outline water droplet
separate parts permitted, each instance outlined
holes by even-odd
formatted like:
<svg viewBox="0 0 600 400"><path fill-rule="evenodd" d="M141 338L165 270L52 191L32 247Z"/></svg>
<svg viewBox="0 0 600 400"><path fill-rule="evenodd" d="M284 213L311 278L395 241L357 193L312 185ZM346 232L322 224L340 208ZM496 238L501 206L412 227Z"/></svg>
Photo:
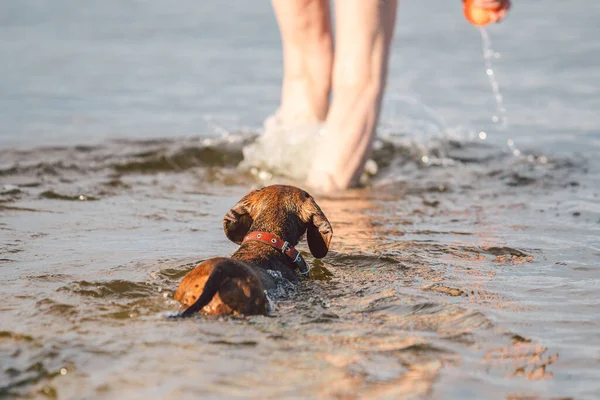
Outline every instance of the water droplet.
<svg viewBox="0 0 600 400"><path fill-rule="evenodd" d="M500 53L493 51L490 37L485 29L480 29L482 44L484 61L486 70L485 70L490 82L491 88L495 98L497 110L500 117L492 117L494 124L502 120L502 124L498 127L502 129L507 126L506 109L503 105L503 97L500 93L500 89L493 68L492 59L500 58Z"/></svg>
<svg viewBox="0 0 600 400"><path fill-rule="evenodd" d="M66 375L68 371L67 370L67 369L63 367L63 368L60 369L60 374L64 376L65 375Z"/></svg>
<svg viewBox="0 0 600 400"><path fill-rule="evenodd" d="M481 140L485 140L487 137L487 136L486 132L482 131L479 133L479 137Z"/></svg>
<svg viewBox="0 0 600 400"><path fill-rule="evenodd" d="M514 146L514 141L512 139L508 139L507 143L509 147L510 145L510 147Z"/></svg>
<svg viewBox="0 0 600 400"><path fill-rule="evenodd" d="M428 163L429 161L429 160L428 156L422 156L421 160L422 160L423 163Z"/></svg>
<svg viewBox="0 0 600 400"><path fill-rule="evenodd" d="M378 171L378 166L376 162L374 160L370 159L365 163L365 172L371 175L376 175Z"/></svg>
<svg viewBox="0 0 600 400"><path fill-rule="evenodd" d="M513 152L514 155L518 157L518 155L519 157L521 153L520 152L518 149L515 149Z"/></svg>
<svg viewBox="0 0 600 400"><path fill-rule="evenodd" d="M258 178L261 180L266 181L272 178L272 174L267 171L261 170L258 174Z"/></svg>

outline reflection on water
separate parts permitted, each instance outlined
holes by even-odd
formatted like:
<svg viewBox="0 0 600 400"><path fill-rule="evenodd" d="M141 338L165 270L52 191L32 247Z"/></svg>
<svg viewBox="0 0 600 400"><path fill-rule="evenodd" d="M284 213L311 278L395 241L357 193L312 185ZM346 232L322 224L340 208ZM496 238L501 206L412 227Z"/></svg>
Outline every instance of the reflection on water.
<svg viewBox="0 0 600 400"><path fill-rule="evenodd" d="M371 187L317 199L335 228L331 251L323 260L306 259L314 264L310 278L302 281L294 297L278 302L271 317L205 317L174 321L164 317L179 308L171 298L182 277L203 259L231 253L236 247L223 237L221 217L248 189L264 184L236 167L243 147L253 136L235 136L220 141L189 138L185 141L110 142L98 147L38 149L2 152L1 230L3 234L0 348L0 395L9 396L121 398L230 397L384 398L589 398L598 388L595 375L598 322L596 316L597 257L600 251L592 238L598 233L598 193L585 171L590 166L558 158L517 159L473 143L472 154L482 149L495 156L463 158L472 144L446 143L445 153L454 157L454 167L424 167L416 150L384 141L374 156L383 169Z"/></svg>

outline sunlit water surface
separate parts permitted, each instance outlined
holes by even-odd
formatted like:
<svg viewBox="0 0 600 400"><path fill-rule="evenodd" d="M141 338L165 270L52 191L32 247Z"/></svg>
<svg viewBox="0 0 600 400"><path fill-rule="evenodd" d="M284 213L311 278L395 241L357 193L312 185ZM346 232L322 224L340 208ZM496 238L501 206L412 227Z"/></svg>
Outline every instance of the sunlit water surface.
<svg viewBox="0 0 600 400"><path fill-rule="evenodd" d="M244 148L255 141L263 120L277 109L281 73L280 38L268 3L233 1L225 7L217 2L60 2L3 2L0 6L0 108L2 112L0 131L0 397L95 398L271 398L596 399L600 397L600 184L599 173L600 45L595 33L600 4L579 1L518 2L506 23L487 29L493 50L483 57L481 35L463 20L459 2L401 3L388 89L374 160L380 169L367 188L316 199L335 227L330 255L313 261L313 272L292 297L279 303L271 316L169 320L164 317L179 308L171 298L181 278L201 260L235 251L222 232L221 218L238 199L253 188L272 182L290 182L286 177L237 169Z"/></svg>

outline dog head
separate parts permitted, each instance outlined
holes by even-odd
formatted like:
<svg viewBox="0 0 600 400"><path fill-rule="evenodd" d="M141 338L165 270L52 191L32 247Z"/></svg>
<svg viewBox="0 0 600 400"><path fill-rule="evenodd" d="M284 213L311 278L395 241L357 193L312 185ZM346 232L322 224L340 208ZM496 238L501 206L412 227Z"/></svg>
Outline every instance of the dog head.
<svg viewBox="0 0 600 400"><path fill-rule="evenodd" d="M261 231L273 234L295 246L306 231L309 249L314 257L321 258L327 254L333 234L332 228L328 220L313 198L306 192L293 186L279 185L272 185L252 192L242 198L224 217L223 224L226 236L235 243L240 244L248 232L255 231Z"/></svg>

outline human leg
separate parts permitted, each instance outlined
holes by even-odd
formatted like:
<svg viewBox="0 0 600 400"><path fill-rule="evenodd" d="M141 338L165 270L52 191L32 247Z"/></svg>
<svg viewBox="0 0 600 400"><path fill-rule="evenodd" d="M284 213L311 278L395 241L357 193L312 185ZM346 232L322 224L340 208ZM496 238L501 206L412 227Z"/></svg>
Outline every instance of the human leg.
<svg viewBox="0 0 600 400"><path fill-rule="evenodd" d="M333 47L329 0L272 0L273 8L279 25L283 47L284 69L279 117L283 118L283 123L297 121L301 123L323 121L327 115L329 104L329 97L331 86L331 74L333 59Z"/></svg>
<svg viewBox="0 0 600 400"><path fill-rule="evenodd" d="M333 74L333 99L327 117L323 142L316 154L308 175L307 184L326 191L347 188L357 183L372 146L387 76L388 56L396 18L397 0L336 0L336 44Z"/></svg>

